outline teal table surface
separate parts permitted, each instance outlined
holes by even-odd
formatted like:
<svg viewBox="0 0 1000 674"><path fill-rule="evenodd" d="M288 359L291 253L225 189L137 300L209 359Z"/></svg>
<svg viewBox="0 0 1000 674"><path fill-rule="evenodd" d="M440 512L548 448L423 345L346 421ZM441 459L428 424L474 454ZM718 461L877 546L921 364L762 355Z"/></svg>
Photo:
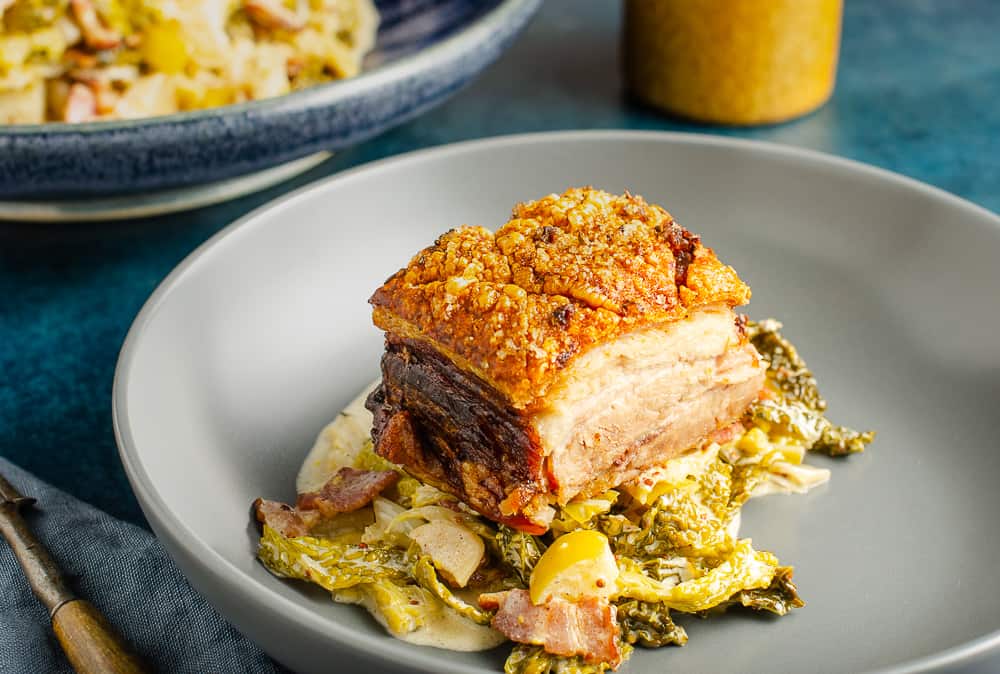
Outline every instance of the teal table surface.
<svg viewBox="0 0 1000 674"><path fill-rule="evenodd" d="M623 93L618 60L621 3L615 0L547 0L540 13L514 45L484 76L445 104L422 117L338 156L291 182L230 203L183 214L117 223L48 225L0 222L0 454L44 479L115 516L147 526L119 462L112 429L111 400L113 374L118 352L131 322L156 285L199 244L237 218L288 191L360 163L429 146L501 134L562 129L616 128L677 130L738 136L811 148L877 165L937 186L1000 213L1000 3L995 0L846 0L841 59L835 96L824 108L802 119L782 125L751 129L705 127L670 119L630 102ZM1000 660L993 659L965 672L1000 671Z"/></svg>
<svg viewBox="0 0 1000 674"><path fill-rule="evenodd" d="M623 93L618 62L620 4L611 0L548 0L539 15L507 54L480 79L451 100L417 120L340 155L290 183L230 203L183 214L119 223L48 225L21 223L0 224L0 454L69 492L121 518L145 524L119 462L112 431L110 403L114 365L125 334L144 301L171 269L208 237L238 217L289 190L363 162L441 143L517 132L591 128L665 129L726 134L802 146L868 162L933 184L1000 212L1000 3L991 0L847 0L837 91L830 103L812 115L784 125L752 129L719 129L671 120L630 102Z"/></svg>

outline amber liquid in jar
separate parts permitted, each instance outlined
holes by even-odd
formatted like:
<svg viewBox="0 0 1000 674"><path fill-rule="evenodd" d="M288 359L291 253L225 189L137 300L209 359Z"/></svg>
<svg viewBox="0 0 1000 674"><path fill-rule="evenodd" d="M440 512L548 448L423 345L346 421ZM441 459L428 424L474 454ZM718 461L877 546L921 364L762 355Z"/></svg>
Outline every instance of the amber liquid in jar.
<svg viewBox="0 0 1000 674"><path fill-rule="evenodd" d="M640 100L675 115L710 123L745 125L775 123L801 116L821 106L833 92L840 39L842 0L625 0L625 24L622 48L628 89Z"/></svg>

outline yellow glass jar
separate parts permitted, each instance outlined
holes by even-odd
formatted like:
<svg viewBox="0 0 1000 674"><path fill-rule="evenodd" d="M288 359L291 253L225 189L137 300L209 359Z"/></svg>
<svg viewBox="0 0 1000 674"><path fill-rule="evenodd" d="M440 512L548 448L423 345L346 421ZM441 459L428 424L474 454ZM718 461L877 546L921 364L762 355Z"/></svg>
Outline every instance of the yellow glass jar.
<svg viewBox="0 0 1000 674"><path fill-rule="evenodd" d="M698 121L736 125L766 124L784 121L810 112L824 103L833 92L840 39L842 0L625 0L625 23L623 49L627 86L640 100L671 113Z"/></svg>

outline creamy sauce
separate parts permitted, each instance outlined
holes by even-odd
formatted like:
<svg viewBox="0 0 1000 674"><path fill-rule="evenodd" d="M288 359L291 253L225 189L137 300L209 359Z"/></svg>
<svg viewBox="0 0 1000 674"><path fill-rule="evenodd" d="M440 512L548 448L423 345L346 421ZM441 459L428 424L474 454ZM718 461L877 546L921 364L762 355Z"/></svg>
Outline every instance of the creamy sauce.
<svg viewBox="0 0 1000 674"><path fill-rule="evenodd" d="M806 464L795 464L784 461L778 461L770 466L768 479L757 484L751 493L753 498L773 494L802 494L817 486L828 482L831 474L829 470Z"/></svg>
<svg viewBox="0 0 1000 674"><path fill-rule="evenodd" d="M741 524L741 511L737 510L727 526L727 534L734 540L738 539L738 536Z"/></svg>
<svg viewBox="0 0 1000 674"><path fill-rule="evenodd" d="M423 646L429 646L457 651L475 651L486 650L497 646L507 640L505 636L489 627L477 624L449 609L440 609L425 617L425 623L416 630L406 633L393 633L395 637L407 642ZM384 620L371 599L367 594L361 603L375 618L381 624L388 629Z"/></svg>
<svg viewBox="0 0 1000 674"><path fill-rule="evenodd" d="M451 610L443 607L422 616L425 623L412 632L396 632L391 629L371 596L359 590L339 591L335 597L337 602L362 606L394 637L412 644L439 648L456 651L479 651L493 648L508 640L502 634L486 626L479 625Z"/></svg>
<svg viewBox="0 0 1000 674"><path fill-rule="evenodd" d="M354 460L366 442L370 440L373 416L364 406L366 398L379 382L377 380L368 386L338 414L336 418L320 431L314 445L300 468L296 482L297 493L319 490L339 468L354 465Z"/></svg>

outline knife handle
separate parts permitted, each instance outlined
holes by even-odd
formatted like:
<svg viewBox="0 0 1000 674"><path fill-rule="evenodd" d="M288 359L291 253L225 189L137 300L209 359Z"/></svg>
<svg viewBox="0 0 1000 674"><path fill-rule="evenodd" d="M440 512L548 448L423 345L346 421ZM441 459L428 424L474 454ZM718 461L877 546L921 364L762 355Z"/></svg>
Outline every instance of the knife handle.
<svg viewBox="0 0 1000 674"><path fill-rule="evenodd" d="M59 606L52 616L53 629L73 669L79 674L140 674L147 671L143 663L130 652L124 641L96 608L84 599L74 599Z"/></svg>

